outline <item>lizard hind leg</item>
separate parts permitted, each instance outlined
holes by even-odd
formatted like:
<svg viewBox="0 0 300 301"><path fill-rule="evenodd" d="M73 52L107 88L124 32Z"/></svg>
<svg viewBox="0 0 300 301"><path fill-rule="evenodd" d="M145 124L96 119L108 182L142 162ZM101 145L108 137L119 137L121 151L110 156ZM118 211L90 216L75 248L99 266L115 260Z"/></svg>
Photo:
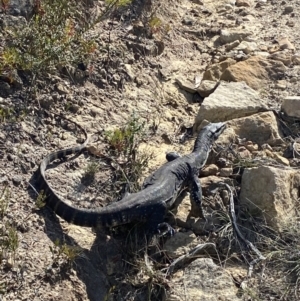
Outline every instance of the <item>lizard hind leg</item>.
<svg viewBox="0 0 300 301"><path fill-rule="evenodd" d="M157 179L155 175L156 174L151 174L153 175L148 176L144 181L142 185L142 190L155 183L156 183ZM176 152L170 152L166 154L166 159L169 163L170 162L176 159L182 157Z"/></svg>
<svg viewBox="0 0 300 301"><path fill-rule="evenodd" d="M148 231L152 233L153 234L157 234L160 236L169 235L173 236L175 233L175 231L168 223L164 222L164 218L167 212L166 206L162 203L160 203L153 206L152 205L151 211L152 209L152 214L150 215L146 224Z"/></svg>

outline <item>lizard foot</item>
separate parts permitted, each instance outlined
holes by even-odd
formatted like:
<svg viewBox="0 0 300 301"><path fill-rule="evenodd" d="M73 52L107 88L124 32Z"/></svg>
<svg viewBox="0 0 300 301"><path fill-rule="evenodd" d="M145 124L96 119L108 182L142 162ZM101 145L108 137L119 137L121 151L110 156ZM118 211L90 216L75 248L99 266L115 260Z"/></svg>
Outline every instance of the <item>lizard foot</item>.
<svg viewBox="0 0 300 301"><path fill-rule="evenodd" d="M166 222L158 224L157 228L157 232L159 236L163 236L168 234L168 235L172 236L176 233L175 229L174 229L167 223Z"/></svg>
<svg viewBox="0 0 300 301"><path fill-rule="evenodd" d="M202 214L200 216L206 223L208 221L204 214L203 215L203 211Z"/></svg>

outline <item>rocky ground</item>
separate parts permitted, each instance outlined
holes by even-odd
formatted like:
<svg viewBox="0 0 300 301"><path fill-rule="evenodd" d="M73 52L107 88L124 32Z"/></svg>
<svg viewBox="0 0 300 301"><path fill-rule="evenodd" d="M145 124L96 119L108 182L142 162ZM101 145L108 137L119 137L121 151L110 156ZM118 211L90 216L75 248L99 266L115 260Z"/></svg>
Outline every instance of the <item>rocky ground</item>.
<svg viewBox="0 0 300 301"><path fill-rule="evenodd" d="M94 39L97 46L84 67L78 64L67 69L57 66L33 78L22 70L0 68L0 189L1 231L0 300L291 300L299 300L300 259L299 252L300 142L299 138L300 98L299 94L300 58L299 28L300 2L271 0L164 0L137 0L106 15L85 34ZM54 114L62 114L84 127L91 137L91 144L101 153L114 158L113 164L88 153L53 166L46 172L51 185L61 197L79 207L100 207L121 196L124 182L120 177L121 166L130 178L131 189L135 190L145 177L165 162L165 153L174 150L183 153L191 152L193 139L184 140L185 133L195 133L207 122L227 121L227 129L218 140L200 177L203 188L203 202L208 221L199 218L185 193L170 218L177 232L173 237L145 243L143 239L134 237L135 228L117 231L109 235L69 224L58 218L47 208L39 208L35 201L39 198L34 174L42 158L54 150L77 144L83 136L79 128ZM11 1L2 1L0 12L1 35L15 26L24 26L34 13L29 1ZM116 154L112 149L111 133L127 125L132 119L138 127L134 148L139 152ZM80 8L88 20L95 20L105 12L105 1L82 1ZM230 209L234 209L242 238L232 224ZM2 61L9 60L4 51L7 46L1 38L0 49ZM193 251L194 255L177 265L175 260ZM35 4L35 13L44 14L42 5ZM136 156L146 160L138 169ZM87 172L92 172L95 177L87 180ZM260 256L261 261L251 265Z"/></svg>

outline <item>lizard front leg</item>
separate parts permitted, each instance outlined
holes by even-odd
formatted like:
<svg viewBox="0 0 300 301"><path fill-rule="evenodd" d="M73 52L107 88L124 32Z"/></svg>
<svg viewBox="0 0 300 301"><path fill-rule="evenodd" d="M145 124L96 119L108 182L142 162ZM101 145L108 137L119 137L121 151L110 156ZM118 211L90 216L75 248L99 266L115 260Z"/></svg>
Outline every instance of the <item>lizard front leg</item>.
<svg viewBox="0 0 300 301"><path fill-rule="evenodd" d="M191 201L192 201L197 205L200 210L200 216L204 219L206 220L203 210L202 203L202 190L200 182L198 177L194 174L192 177L190 184L189 183L190 197Z"/></svg>
<svg viewBox="0 0 300 301"><path fill-rule="evenodd" d="M153 174L151 175L145 179L142 185L142 190L155 183L156 183L157 179L156 180L155 174ZM174 160L181 157L177 152L170 152L166 154L166 159L169 163L170 162Z"/></svg>

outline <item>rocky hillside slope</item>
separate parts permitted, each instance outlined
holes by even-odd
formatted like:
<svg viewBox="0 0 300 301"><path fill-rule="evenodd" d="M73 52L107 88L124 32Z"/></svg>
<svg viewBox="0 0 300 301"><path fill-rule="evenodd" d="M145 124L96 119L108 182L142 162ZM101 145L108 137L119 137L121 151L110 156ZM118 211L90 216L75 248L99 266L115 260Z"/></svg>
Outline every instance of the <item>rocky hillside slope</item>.
<svg viewBox="0 0 300 301"><path fill-rule="evenodd" d="M299 1L259 0L195 0L75 1L33 1L11 0L0 2L0 217L0 300L91 300L299 300L300 258L299 206L300 190L300 101L298 80L300 76ZM48 181L61 198L81 208L97 208L121 198L126 190L137 191L144 178L164 163L166 152L175 150L184 155L192 150L194 139L186 139L209 122L227 122L227 127L210 154L206 167L201 171L200 178L207 221L203 220L189 200L189 192L183 192L177 205L168 218L177 232L173 237L153 238L146 242L140 226L119 227L108 234L69 224L55 216L43 203L35 173L42 158L53 151L82 142L82 132L77 125L61 117L62 114L88 131L93 151L53 165L47 171Z"/></svg>

